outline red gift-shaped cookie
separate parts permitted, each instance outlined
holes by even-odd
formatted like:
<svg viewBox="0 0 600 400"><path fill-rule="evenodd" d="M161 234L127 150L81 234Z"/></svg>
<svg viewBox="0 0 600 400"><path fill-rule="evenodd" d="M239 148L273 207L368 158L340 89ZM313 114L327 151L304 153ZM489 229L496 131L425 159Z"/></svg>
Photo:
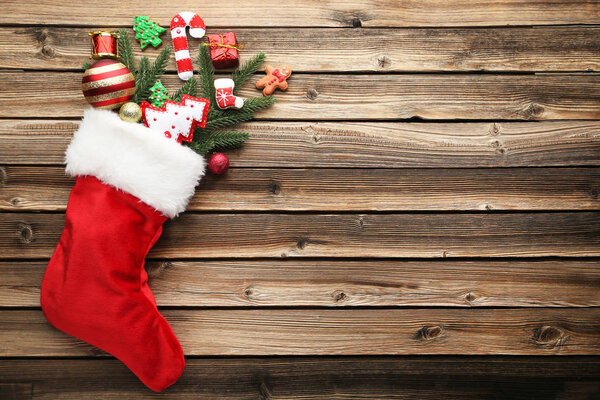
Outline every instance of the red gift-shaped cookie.
<svg viewBox="0 0 600 400"><path fill-rule="evenodd" d="M207 35L209 42L211 59L215 69L234 68L239 65L239 51L240 47L237 42L236 36L234 32L227 32L229 33L217 34L211 34Z"/></svg>

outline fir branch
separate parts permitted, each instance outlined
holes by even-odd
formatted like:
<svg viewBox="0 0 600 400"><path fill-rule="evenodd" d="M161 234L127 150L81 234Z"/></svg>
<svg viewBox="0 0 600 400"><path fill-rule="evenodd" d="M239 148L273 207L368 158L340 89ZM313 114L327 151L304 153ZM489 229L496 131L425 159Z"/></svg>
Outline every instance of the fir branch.
<svg viewBox="0 0 600 400"><path fill-rule="evenodd" d="M181 102L183 95L186 94L191 96L196 97L197 89L197 80L193 77L186 81L183 85L172 97L171 95L171 100L177 102Z"/></svg>
<svg viewBox="0 0 600 400"><path fill-rule="evenodd" d="M166 70L171 54L171 46L164 46L157 57L152 65L151 72L152 78L153 76L153 81L160 79Z"/></svg>
<svg viewBox="0 0 600 400"><path fill-rule="evenodd" d="M242 146L246 140L250 139L250 134L246 132L236 131L220 131L212 133L208 136L214 143L213 147L209 150L214 151L221 151L234 148L238 148Z"/></svg>
<svg viewBox="0 0 600 400"><path fill-rule="evenodd" d="M276 99L272 96L259 96L257 97L253 97L245 99L242 109L236 111L255 112L268 107L275 103Z"/></svg>
<svg viewBox="0 0 600 400"><path fill-rule="evenodd" d="M82 64L82 68L85 70L89 68L90 66L91 68L92 63L88 61L87 61Z"/></svg>
<svg viewBox="0 0 600 400"><path fill-rule="evenodd" d="M165 45L151 66L149 59L145 56L141 58L139 68L136 74L136 90L133 101L139 104L143 101L148 99L150 93L150 89L155 83L162 76L166 69L171 53L171 47Z"/></svg>
<svg viewBox="0 0 600 400"><path fill-rule="evenodd" d="M119 31L119 58L122 63L134 74L136 70L135 61L131 40L131 39L128 33L125 29L121 28Z"/></svg>
<svg viewBox="0 0 600 400"><path fill-rule="evenodd" d="M220 131L208 134L200 128L197 128L194 136L194 141L188 145L191 149L204 156L210 152L219 151L241 147L248 138L249 140L250 134L246 132L236 131Z"/></svg>
<svg viewBox="0 0 600 400"><path fill-rule="evenodd" d="M243 64L243 65L233 72L232 77L234 84L234 93L243 86L254 73L258 70L265 59L265 55L262 51L252 58Z"/></svg>
<svg viewBox="0 0 600 400"><path fill-rule="evenodd" d="M209 137L202 134L199 140L195 140L191 143L188 144L189 147L200 155L204 156L209 153L214 146L214 141Z"/></svg>
<svg viewBox="0 0 600 400"><path fill-rule="evenodd" d="M243 112L240 110L231 111L231 113L224 114L221 110L213 109L209 111L207 121L205 129L207 132L211 132L217 129L225 128L231 126L251 120L254 116L254 113L250 112Z"/></svg>
<svg viewBox="0 0 600 400"><path fill-rule="evenodd" d="M214 75L213 65L211 60L209 47L207 46L200 45L197 61L199 67L200 85L200 91L201 97L211 100L211 109L215 102Z"/></svg>
<svg viewBox="0 0 600 400"><path fill-rule="evenodd" d="M275 102L275 98L271 96L260 96L246 99L243 108L238 110L225 110L211 109L208 114L206 128L207 131L211 131L215 129L223 128L253 119L255 112L261 109L267 108Z"/></svg>
<svg viewBox="0 0 600 400"><path fill-rule="evenodd" d="M139 104L148 98L149 94L149 88L153 85L154 81L151 75L151 68L149 60L147 57L142 57L140 61L138 69L135 76L136 90L135 94L132 101Z"/></svg>

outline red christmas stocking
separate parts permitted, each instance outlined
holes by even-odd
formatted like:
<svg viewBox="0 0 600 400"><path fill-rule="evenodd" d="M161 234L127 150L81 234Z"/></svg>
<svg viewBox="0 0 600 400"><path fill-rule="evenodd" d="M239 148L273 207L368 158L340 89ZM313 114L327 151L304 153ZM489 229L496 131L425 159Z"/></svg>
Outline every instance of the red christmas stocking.
<svg viewBox="0 0 600 400"><path fill-rule="evenodd" d="M66 153L67 174L78 177L68 202L63 234L46 270L41 291L41 305L47 320L57 328L108 352L122 361L152 390L161 391L176 381L186 365L181 346L164 317L158 312L154 298L148 286L144 258L162 233L162 225L168 217L174 217L184 210L204 172L205 160L190 149L163 137L162 133L151 130L141 125L124 122L113 112L91 109L85 112L84 118Z"/></svg>
<svg viewBox="0 0 600 400"><path fill-rule="evenodd" d="M244 102L243 98L233 95L234 81L229 78L221 78L214 81L216 101L219 108L224 109L232 108L239 109L243 107Z"/></svg>

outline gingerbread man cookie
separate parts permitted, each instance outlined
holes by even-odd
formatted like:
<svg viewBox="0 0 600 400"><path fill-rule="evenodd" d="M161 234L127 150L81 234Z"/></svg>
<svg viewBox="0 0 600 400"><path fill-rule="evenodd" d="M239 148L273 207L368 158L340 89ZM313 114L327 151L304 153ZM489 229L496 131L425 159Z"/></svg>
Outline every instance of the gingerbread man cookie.
<svg viewBox="0 0 600 400"><path fill-rule="evenodd" d="M282 65L276 68L268 65L264 68L267 76L262 78L255 84L258 89L264 88L262 93L266 96L270 95L278 88L284 91L287 90L288 86L286 79L289 78L292 72L290 67L286 65Z"/></svg>

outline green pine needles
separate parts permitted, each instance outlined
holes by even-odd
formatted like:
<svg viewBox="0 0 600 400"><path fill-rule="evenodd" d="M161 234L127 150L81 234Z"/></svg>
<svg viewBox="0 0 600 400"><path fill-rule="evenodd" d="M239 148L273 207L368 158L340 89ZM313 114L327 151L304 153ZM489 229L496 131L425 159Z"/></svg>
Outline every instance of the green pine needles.
<svg viewBox="0 0 600 400"><path fill-rule="evenodd" d="M152 64L147 56L142 56L138 65L136 66L135 56L134 58L131 39L128 33L125 29L119 29L119 57L121 62L134 74L136 87L136 91L132 101L139 104L150 96L150 89L163 75L167 67L172 50L170 46L166 46L162 49L157 57Z"/></svg>
<svg viewBox="0 0 600 400"><path fill-rule="evenodd" d="M134 74L136 70L135 65L135 57L134 59L132 44L131 39L128 33L125 29L119 29L119 37L118 41L119 45L119 57L121 62Z"/></svg>
<svg viewBox="0 0 600 400"><path fill-rule="evenodd" d="M266 108L273 104L276 100L271 96L259 96L245 99L243 108L237 110L233 109L223 110L216 107L214 84L214 72L211 60L209 47L200 45L198 58L200 87L200 96L209 99L211 103L207 119L207 123L204 129L196 128L193 141L188 146L203 156L211 152L241 147L250 136L248 132L234 131L225 129L237 124L252 120L256 111ZM236 70L231 76L235 84L234 92L247 82L250 78L260 67L265 58L264 53L259 53Z"/></svg>
<svg viewBox="0 0 600 400"><path fill-rule="evenodd" d="M233 109L221 110L216 105L214 82L214 71L208 46L200 45L197 62L199 67L198 80L194 77L185 82L182 87L169 98L176 102L180 102L184 94L205 98L211 101L205 128L196 128L193 141L187 145L202 156L212 152L241 147L246 140L250 137L249 133L227 129L236 124L252 120L256 111L269 107L275 102L275 98L271 96L258 96L245 99L243 108L237 110ZM165 46L151 65L149 58L142 56L137 66L133 53L132 43L129 34L125 29L120 29L119 49L120 61L135 75L136 91L132 101L138 104L148 99L151 93L150 89L165 72L172 51L170 46ZM244 85L260 67L266 56L261 52L238 68L231 76L235 84L234 92ZM198 81L200 86L198 91Z"/></svg>
<svg viewBox="0 0 600 400"><path fill-rule="evenodd" d="M184 84L172 97L171 95L171 100L177 102L181 102L184 94L189 95L196 98L197 88L197 80L193 77L184 83Z"/></svg>
<svg viewBox="0 0 600 400"><path fill-rule="evenodd" d="M232 78L234 82L234 95L238 89L246 83L250 78L260 67L264 61L266 57L264 53L260 52L254 57L245 63L232 74Z"/></svg>

